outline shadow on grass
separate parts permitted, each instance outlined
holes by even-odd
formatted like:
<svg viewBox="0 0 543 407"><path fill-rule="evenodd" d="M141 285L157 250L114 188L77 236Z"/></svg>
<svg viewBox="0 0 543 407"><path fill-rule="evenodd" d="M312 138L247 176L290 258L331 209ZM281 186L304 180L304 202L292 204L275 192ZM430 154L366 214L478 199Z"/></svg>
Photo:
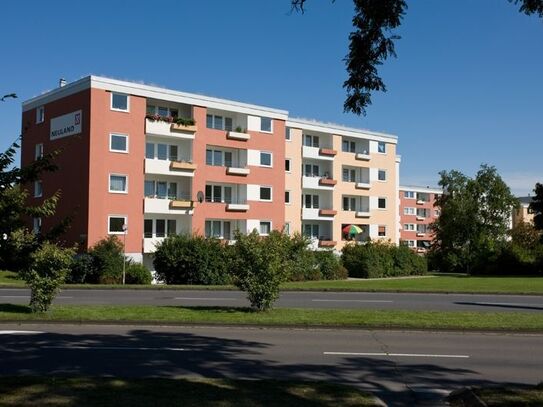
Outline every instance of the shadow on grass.
<svg viewBox="0 0 543 407"><path fill-rule="evenodd" d="M173 309L188 310L194 311L205 312L216 314L232 314L236 313L253 314L264 314L268 311L258 311L252 308L248 307L222 306L196 306L174 305L162 305L157 308Z"/></svg>
<svg viewBox="0 0 543 407"><path fill-rule="evenodd" d="M23 305L10 304L4 303L5 304L0 304L0 313L2 312L6 313L23 314L30 314L31 312L30 307Z"/></svg>

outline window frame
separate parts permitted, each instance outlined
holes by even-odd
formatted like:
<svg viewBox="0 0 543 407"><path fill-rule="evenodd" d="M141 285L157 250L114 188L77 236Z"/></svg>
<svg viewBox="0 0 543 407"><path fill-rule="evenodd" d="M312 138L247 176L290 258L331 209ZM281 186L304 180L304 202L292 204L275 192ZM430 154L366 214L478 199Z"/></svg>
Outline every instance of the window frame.
<svg viewBox="0 0 543 407"><path fill-rule="evenodd" d="M262 116L260 118L260 132L269 134L273 133L273 118ZM263 127L263 119L269 120L270 126L269 125L270 130L264 130Z"/></svg>
<svg viewBox="0 0 543 407"><path fill-rule="evenodd" d="M122 231L111 231L110 227L111 225L111 219L114 218L122 218L123 220L123 225L128 225L127 218L129 217L126 215L118 215L114 214L112 215L108 215L107 221L107 225L108 235L121 235L125 234L125 231L121 230Z"/></svg>
<svg viewBox="0 0 543 407"><path fill-rule="evenodd" d="M109 151L115 153L119 153L128 154L129 152L129 139L128 134L120 133L110 133L109 136ZM118 150L113 148L112 145L113 137L121 137L125 139L125 150Z"/></svg>
<svg viewBox="0 0 543 407"><path fill-rule="evenodd" d="M37 143L35 146L35 155L34 159L37 160L43 157L44 153L44 144L42 143Z"/></svg>
<svg viewBox="0 0 543 407"><path fill-rule="evenodd" d="M412 207L404 207L404 215L409 216L415 216L416 214L416 209L418 208ZM413 213L410 213L411 212Z"/></svg>
<svg viewBox="0 0 543 407"><path fill-rule="evenodd" d="M377 236L380 237L386 237L387 235L387 226L385 225L378 225L378 231ZM384 230L383 234L382 235L380 229L383 228Z"/></svg>
<svg viewBox="0 0 543 407"><path fill-rule="evenodd" d="M292 162L290 158L285 158L285 172L290 173L292 172ZM288 166L288 170L287 167L287 165ZM287 164L288 161L288 165Z"/></svg>
<svg viewBox="0 0 543 407"><path fill-rule="evenodd" d="M32 233L36 234L37 235L41 233L42 225L42 218L40 217L33 217L32 220L33 220L33 224Z"/></svg>
<svg viewBox="0 0 543 407"><path fill-rule="evenodd" d="M387 198L385 197L379 197L377 198L378 200L377 205L377 209L382 210L386 210L387 208ZM383 201L384 201L384 207L380 207L380 202Z"/></svg>
<svg viewBox="0 0 543 407"><path fill-rule="evenodd" d="M383 141L378 141L377 144L377 153L382 154L386 154L387 152L387 143ZM383 146L383 151L379 151L381 150L380 146Z"/></svg>
<svg viewBox="0 0 543 407"><path fill-rule="evenodd" d="M290 132L290 128L286 127L285 130L285 140L289 142L293 141L292 140L292 138Z"/></svg>
<svg viewBox="0 0 543 407"><path fill-rule="evenodd" d="M109 173L108 178L108 191L109 193L122 194L128 194L128 176L127 174L113 173ZM123 191L112 190L111 187L111 178L113 177L124 177L125 179L125 190Z"/></svg>
<svg viewBox="0 0 543 407"><path fill-rule="evenodd" d="M268 151L260 151L259 158L259 164L261 167L272 168L273 166L273 153ZM270 164L264 164L262 163L262 159L263 153L265 156L265 154L269 155L270 159Z"/></svg>
<svg viewBox="0 0 543 407"><path fill-rule="evenodd" d="M36 124L40 124L45 122L45 110L44 105L42 105L36 108Z"/></svg>
<svg viewBox="0 0 543 407"><path fill-rule="evenodd" d="M259 201L264 202L272 202L273 200L273 190L272 186L264 186L260 185L259 188ZM270 193L270 199L263 199L262 196L262 190L265 189L269 189Z"/></svg>
<svg viewBox="0 0 543 407"><path fill-rule="evenodd" d="M415 191L404 191L404 196L402 196L406 199L416 199L416 195ZM411 196L408 196L409 195Z"/></svg>
<svg viewBox="0 0 543 407"><path fill-rule="evenodd" d="M259 227L258 231L260 236L269 236L269 235L273 229L272 228L272 221L270 220L260 220L259 223ZM263 224L269 224L268 233L262 233L262 229L261 229Z"/></svg>
<svg viewBox="0 0 543 407"><path fill-rule="evenodd" d="M385 169L378 169L378 174L377 180L380 182L386 182L387 180L387 170ZM380 179L380 174L384 174L384 179Z"/></svg>
<svg viewBox="0 0 543 407"><path fill-rule="evenodd" d="M34 182L34 195L33 193L34 198L39 198L43 197L43 184L42 180L37 180L35 181Z"/></svg>
<svg viewBox="0 0 543 407"><path fill-rule="evenodd" d="M130 111L130 95L125 93L117 92L110 92L111 96L110 97L110 110L118 112L122 112L129 113ZM122 109L116 108L113 105L113 101L114 95L117 95L126 96L127 100L126 106L127 105L126 109Z"/></svg>
<svg viewBox="0 0 543 407"><path fill-rule="evenodd" d="M291 198L291 191L289 190L285 190L285 204L290 205L292 203ZM288 200L287 198L288 196Z"/></svg>

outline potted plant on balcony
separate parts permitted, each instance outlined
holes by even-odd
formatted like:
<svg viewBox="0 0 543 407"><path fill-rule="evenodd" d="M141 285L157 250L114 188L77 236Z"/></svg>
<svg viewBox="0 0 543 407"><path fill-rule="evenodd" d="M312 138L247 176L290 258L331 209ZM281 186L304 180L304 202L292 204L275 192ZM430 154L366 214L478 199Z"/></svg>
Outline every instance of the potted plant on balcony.
<svg viewBox="0 0 543 407"><path fill-rule="evenodd" d="M173 122L171 126L171 130L174 131L184 131L195 132L197 129L195 120L192 118L187 118L177 117Z"/></svg>

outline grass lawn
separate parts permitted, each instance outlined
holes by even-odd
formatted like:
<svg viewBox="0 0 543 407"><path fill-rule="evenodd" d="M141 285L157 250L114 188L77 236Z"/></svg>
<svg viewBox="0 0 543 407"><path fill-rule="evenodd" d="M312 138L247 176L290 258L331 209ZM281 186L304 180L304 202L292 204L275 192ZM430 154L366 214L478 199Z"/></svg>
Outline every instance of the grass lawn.
<svg viewBox="0 0 543 407"><path fill-rule="evenodd" d="M108 405L138 407L143 406L217 406L221 407L240 406L252 407L277 405L283 407L294 406L379 406L374 397L355 388L319 382L289 382L265 380L252 381L217 379L162 379L156 378L134 379L102 378L18 377L2 377L0 381L0 407L17 406L104 406Z"/></svg>
<svg viewBox="0 0 543 407"><path fill-rule="evenodd" d="M472 392L489 407L508 407L519 406L532 407L543 406L543 382L538 385L534 386L504 387L493 387L473 388ZM460 394L449 397L452 407L463 407L470 404L464 402L465 398L465 394Z"/></svg>
<svg viewBox="0 0 543 407"><path fill-rule="evenodd" d="M23 282L20 278L19 280L17 273L9 271L6 271L0 270L0 285L7 286L11 286L24 285L24 280Z"/></svg>
<svg viewBox="0 0 543 407"><path fill-rule="evenodd" d="M102 305L84 306L70 305L62 306L54 305L47 314L32 314L26 305L0 304L0 322L14 321L67 322L79 322L174 324L225 324L254 326L258 325L271 326L305 326L373 328L438 329L469 330L516 331L543 332L543 313L505 312L501 313L417 311L384 310L334 309L296 309L280 308L265 312L254 312L248 308L226 307L135 306L108 306Z"/></svg>

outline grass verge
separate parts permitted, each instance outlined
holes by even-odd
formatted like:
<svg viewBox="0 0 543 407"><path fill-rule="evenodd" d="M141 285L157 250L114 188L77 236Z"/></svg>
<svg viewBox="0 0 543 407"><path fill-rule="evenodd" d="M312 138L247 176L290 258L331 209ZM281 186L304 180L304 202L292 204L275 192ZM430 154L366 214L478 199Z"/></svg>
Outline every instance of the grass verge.
<svg viewBox="0 0 543 407"><path fill-rule="evenodd" d="M351 406L379 406L375 398L369 394L348 386L317 382L293 382L265 380L251 381L219 379L166 379L156 378L134 379L103 378L19 377L2 377L0 381L0 407L15 406L102 406L109 405L137 407L142 406L218 406L222 407L239 406L260 406L279 405L284 407L293 406L323 406L328 405Z"/></svg>
<svg viewBox="0 0 543 407"><path fill-rule="evenodd" d="M452 312L422 311L337 309L297 309L279 308L264 312L254 312L248 308L226 307L135 306L85 306L69 305L63 306L55 305L45 314L32 314L27 306L8 304L0 304L0 322L22 322L26 321L47 322L104 323L169 324L214 324L262 326L275 326L383 328L507 331L543 332L543 314L526 312L505 312L501 313L485 312Z"/></svg>
<svg viewBox="0 0 543 407"><path fill-rule="evenodd" d="M474 399L473 394L488 407L506 407L521 406L530 407L543 406L543 382L535 386L493 387L472 388L467 391L458 392L448 397L451 407L462 407L472 405L469 399Z"/></svg>
<svg viewBox="0 0 543 407"><path fill-rule="evenodd" d="M0 270L0 285L7 286L20 286L24 285L24 281L20 279L17 273L9 271Z"/></svg>

